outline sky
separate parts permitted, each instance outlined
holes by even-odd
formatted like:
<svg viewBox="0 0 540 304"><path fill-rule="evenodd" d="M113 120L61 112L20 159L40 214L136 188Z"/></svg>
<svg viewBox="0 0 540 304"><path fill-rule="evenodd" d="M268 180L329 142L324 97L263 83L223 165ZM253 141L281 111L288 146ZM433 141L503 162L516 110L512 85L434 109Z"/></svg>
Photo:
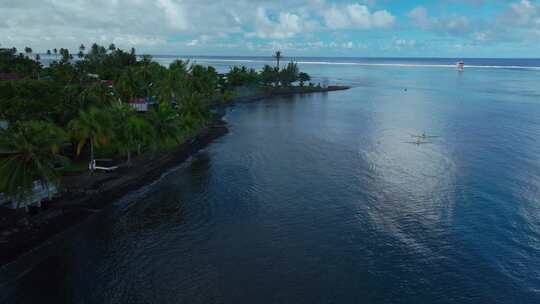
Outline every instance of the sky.
<svg viewBox="0 0 540 304"><path fill-rule="evenodd" d="M35 52L44 52L48 49L65 47L75 52L81 43L88 45L94 42L108 46L111 42L124 49L135 47L139 53L170 55L232 55L253 56L268 55L279 49L288 56L383 57L540 57L540 0L442 0L438 1L418 0L292 0L285 1L251 0L0 0L0 47L32 47Z"/></svg>

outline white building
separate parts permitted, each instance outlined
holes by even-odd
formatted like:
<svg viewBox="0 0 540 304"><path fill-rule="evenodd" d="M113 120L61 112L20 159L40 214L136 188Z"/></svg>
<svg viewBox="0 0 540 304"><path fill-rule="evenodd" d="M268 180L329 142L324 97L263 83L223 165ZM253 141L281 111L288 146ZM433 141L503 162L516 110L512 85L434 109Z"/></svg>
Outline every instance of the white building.
<svg viewBox="0 0 540 304"><path fill-rule="evenodd" d="M134 99L130 99L128 103L133 109L139 112L147 112L148 110L148 103L145 98L132 98Z"/></svg>
<svg viewBox="0 0 540 304"><path fill-rule="evenodd" d="M8 199L3 193L0 193L0 206L4 206L11 209L26 208L30 206L34 206L41 207L41 201L48 199L52 199L58 192L57 187L51 184L45 185L38 181L35 181L33 187L31 195L26 199L22 201Z"/></svg>

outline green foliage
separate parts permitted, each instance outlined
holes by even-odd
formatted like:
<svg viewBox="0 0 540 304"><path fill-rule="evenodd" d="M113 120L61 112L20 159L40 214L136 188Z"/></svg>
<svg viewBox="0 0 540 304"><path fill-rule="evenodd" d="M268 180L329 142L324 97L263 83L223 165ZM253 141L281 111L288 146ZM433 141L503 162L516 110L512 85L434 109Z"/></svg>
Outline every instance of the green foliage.
<svg viewBox="0 0 540 304"><path fill-rule="evenodd" d="M140 85L140 81L137 75L136 69L132 67L128 67L124 69L121 75L117 80L115 84L115 88L119 98L126 102L133 98L141 95Z"/></svg>
<svg viewBox="0 0 540 304"><path fill-rule="evenodd" d="M225 103L247 91L248 95L261 89L272 91L290 90L279 86L289 87L299 80L301 86L310 79L308 74L299 72L297 64L292 61L280 71L279 63L283 58L281 52L276 52L277 67L266 65L260 72L244 67L231 67L228 73L219 75L213 67L193 64L188 61L176 60L167 67L162 66L147 55L138 58L135 49L124 51L112 44L106 47L94 43L89 47L82 45L76 51L77 61L69 50L64 48L47 50L47 54L55 59L48 67L42 67L37 56L35 61L31 59L33 52L29 46L19 55L16 49L0 49L0 73L9 73L14 80L0 82L0 119L10 122L10 131L2 131L0 143L15 153L0 162L0 191L13 195L27 195L33 181L56 182L56 172L51 169L58 158L56 152L59 145L68 140L73 141L78 157L89 144L90 160L94 159L95 148L100 153L108 152L125 154L129 166L133 151L141 152L145 148L167 148L177 144L201 128L211 118L210 107L219 102ZM146 114L136 113L128 104L133 98L144 98L148 100L159 100L159 105ZM68 131L68 136L59 127Z"/></svg>
<svg viewBox="0 0 540 304"><path fill-rule="evenodd" d="M44 76L48 77L60 83L65 84L69 84L77 81L77 77L82 75L78 75L77 72L78 72L75 66L70 63L68 58L67 62L63 60L59 62L57 61L52 62L49 67L44 70Z"/></svg>
<svg viewBox="0 0 540 304"><path fill-rule="evenodd" d="M47 120L55 122L62 125L62 118L66 115L70 116L73 112L70 108L69 102L65 101L70 97L70 92L67 92L68 87L64 87L60 83L52 81L36 80L27 79L29 80L7 81L0 81L0 119L6 120L10 122L33 120ZM74 88L72 93L76 95L80 94L80 88Z"/></svg>
<svg viewBox="0 0 540 304"><path fill-rule="evenodd" d="M191 66L190 72L186 80L186 88L192 93L196 93L201 95L207 98L212 98L216 92L219 80L218 72L212 66L206 67L197 64Z"/></svg>
<svg viewBox="0 0 540 304"><path fill-rule="evenodd" d="M305 82L309 82L311 79L310 75L304 72L300 72L298 75L298 79L300 82L300 86L303 87L305 83Z"/></svg>
<svg viewBox="0 0 540 304"><path fill-rule="evenodd" d="M181 123L183 130L190 132L195 130L206 122L209 118L210 114L207 108L209 107L205 104L205 100L203 95L195 92L184 97L181 102L179 110Z"/></svg>
<svg viewBox="0 0 540 304"><path fill-rule="evenodd" d="M114 95L113 91L109 88L104 83L100 82L94 82L86 86L80 94L80 109L86 109L90 107L96 107L101 108L109 106L115 101Z"/></svg>
<svg viewBox="0 0 540 304"><path fill-rule="evenodd" d="M226 104L230 102L234 99L235 95L235 93L234 92L229 90L225 90L222 95L220 100L222 104Z"/></svg>
<svg viewBox="0 0 540 304"><path fill-rule="evenodd" d="M265 65L262 70L260 74L260 78L263 85L268 86L272 84L276 86L279 84L279 70L268 65Z"/></svg>
<svg viewBox="0 0 540 304"><path fill-rule="evenodd" d="M116 103L111 108L111 117L114 122L113 130L114 130L113 140L114 144L120 151L126 155L128 167L131 165L131 153L137 149L139 153L143 144L151 144L154 139L154 129L148 122L137 114L130 106L120 103Z"/></svg>
<svg viewBox="0 0 540 304"><path fill-rule="evenodd" d="M13 152L8 156L0 159L0 191L19 202L24 200L31 195L34 184L36 181L41 183L45 187L52 185L58 185L59 181L59 176L52 166L56 163L66 161L66 159L58 155L59 147L67 137L63 130L51 123L42 121L30 121L12 124L7 130L0 130L0 147L5 150Z"/></svg>
<svg viewBox="0 0 540 304"><path fill-rule="evenodd" d="M175 143L179 143L182 137L182 130L179 118L179 115L175 109L168 103L160 103L156 109L151 110L148 114L148 122L153 126L155 134L155 145L161 147L168 147Z"/></svg>
<svg viewBox="0 0 540 304"><path fill-rule="evenodd" d="M21 53L17 55L17 50L14 48L10 49L0 49L0 72L5 73L12 73L24 78L37 78L39 70L42 68L40 63L29 58L29 56L25 56Z"/></svg>
<svg viewBox="0 0 540 304"><path fill-rule="evenodd" d="M299 75L299 70L297 64L293 62L290 62L284 69L280 71L280 80L282 85L285 86L291 86L291 84L297 81L298 81Z"/></svg>
<svg viewBox="0 0 540 304"><path fill-rule="evenodd" d="M111 80L118 79L126 67L132 66L136 65L137 61L136 55L134 51L130 53L114 48L113 50L109 45L109 53L106 48L98 45L94 43L86 54L84 54L85 48L83 44L79 49L79 53L85 61L78 61L79 67L87 73L97 74L103 79Z"/></svg>
<svg viewBox="0 0 540 304"><path fill-rule="evenodd" d="M248 69L244 66L240 67L235 66L232 67L227 75L227 81L229 86L231 87L250 86L258 84L260 78L258 73L253 69Z"/></svg>
<svg viewBox="0 0 540 304"><path fill-rule="evenodd" d="M107 112L93 107L88 110L79 112L79 116L70 122L67 127L70 133L71 138L77 141L76 152L79 156L88 141L90 144L90 160L94 160L94 148L107 144L112 136L112 122L111 117Z"/></svg>
<svg viewBox="0 0 540 304"><path fill-rule="evenodd" d="M185 61L177 60L170 64L169 69L165 73L161 80L158 84L158 98L160 102L165 103L177 103L181 97L188 89L187 84L187 80L189 76L190 70L189 66L189 61L183 62Z"/></svg>

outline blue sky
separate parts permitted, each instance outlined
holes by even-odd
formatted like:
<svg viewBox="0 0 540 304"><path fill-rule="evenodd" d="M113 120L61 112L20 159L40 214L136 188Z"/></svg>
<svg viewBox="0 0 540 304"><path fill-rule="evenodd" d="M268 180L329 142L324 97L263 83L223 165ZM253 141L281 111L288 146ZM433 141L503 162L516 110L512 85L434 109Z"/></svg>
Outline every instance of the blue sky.
<svg viewBox="0 0 540 304"><path fill-rule="evenodd" d="M0 45L22 47L29 45L38 51L54 48L66 47L75 50L80 43L89 44L93 42L104 44L114 43L123 48L134 47L141 53L184 55L267 55L278 49L291 56L330 56L461 57L540 57L540 0L442 0L438 1L414 0L299 0L279 1L257 0L72 0L0 0Z"/></svg>

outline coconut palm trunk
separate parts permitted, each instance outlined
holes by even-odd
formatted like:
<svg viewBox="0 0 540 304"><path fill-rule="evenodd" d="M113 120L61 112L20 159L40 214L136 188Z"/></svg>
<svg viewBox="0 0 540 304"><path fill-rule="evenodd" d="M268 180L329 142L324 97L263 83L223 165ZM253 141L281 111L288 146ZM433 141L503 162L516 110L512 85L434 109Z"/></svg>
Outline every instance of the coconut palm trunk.
<svg viewBox="0 0 540 304"><path fill-rule="evenodd" d="M92 175L94 171L94 165L93 167L94 161L94 149L93 138L91 138L90 141L90 165L91 163L90 170L90 175Z"/></svg>
<svg viewBox="0 0 540 304"><path fill-rule="evenodd" d="M280 62L282 58L282 56L281 51L277 51L275 54L275 56L277 63L277 68L279 72L280 66Z"/></svg>
<svg viewBox="0 0 540 304"><path fill-rule="evenodd" d="M127 154L127 160L126 164L129 168L130 167L132 166L131 155L131 151L132 150L128 149Z"/></svg>

